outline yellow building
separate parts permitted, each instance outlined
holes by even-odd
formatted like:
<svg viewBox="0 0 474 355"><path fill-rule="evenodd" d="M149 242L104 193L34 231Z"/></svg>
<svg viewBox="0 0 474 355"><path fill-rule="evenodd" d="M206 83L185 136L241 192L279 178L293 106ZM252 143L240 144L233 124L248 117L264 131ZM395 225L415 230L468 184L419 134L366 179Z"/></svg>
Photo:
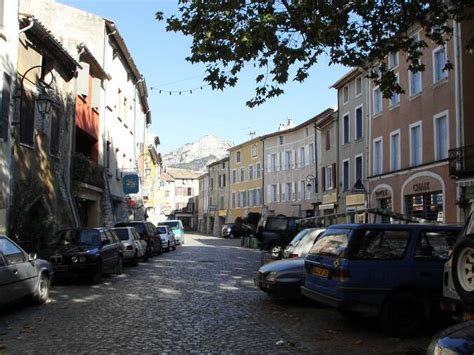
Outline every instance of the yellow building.
<svg viewBox="0 0 474 355"><path fill-rule="evenodd" d="M260 137L258 137L233 147L229 149L230 157L229 165L230 169L230 215L230 222L234 222L237 217L245 218L250 213L258 213L262 214L263 200L263 143Z"/></svg>

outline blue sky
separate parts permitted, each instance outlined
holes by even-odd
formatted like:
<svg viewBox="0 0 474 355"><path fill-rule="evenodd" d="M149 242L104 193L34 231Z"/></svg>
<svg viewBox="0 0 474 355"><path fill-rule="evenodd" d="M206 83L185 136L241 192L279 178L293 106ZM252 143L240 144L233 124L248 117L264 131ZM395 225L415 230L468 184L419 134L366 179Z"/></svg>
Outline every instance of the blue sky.
<svg viewBox="0 0 474 355"><path fill-rule="evenodd" d="M297 124L314 116L327 108L337 104L336 91L328 88L349 70L340 66L328 66L327 58L322 57L319 64L312 70L312 75L303 84L291 83L286 86L284 95L270 100L258 107L250 109L244 103L253 96L255 85L254 81L255 71L242 72L236 87L220 91L212 91L208 86L201 90L193 90L193 94L183 93L191 89L206 85L202 80L204 76L204 66L191 64L185 61L185 57L189 55L191 39L179 34L166 32L165 23L156 21L154 17L156 11L162 11L167 15L177 12L177 1L161 0L59 0L57 1L108 18L116 23L140 71L144 74L149 90L149 102L152 112L153 123L150 132L160 135L161 143L160 150L165 153L198 139L207 134L212 134L237 144L249 139L249 132L254 130L258 136L275 131L280 123L292 117ZM184 90L182 94L159 94L159 90L150 90L151 87L166 90Z"/></svg>

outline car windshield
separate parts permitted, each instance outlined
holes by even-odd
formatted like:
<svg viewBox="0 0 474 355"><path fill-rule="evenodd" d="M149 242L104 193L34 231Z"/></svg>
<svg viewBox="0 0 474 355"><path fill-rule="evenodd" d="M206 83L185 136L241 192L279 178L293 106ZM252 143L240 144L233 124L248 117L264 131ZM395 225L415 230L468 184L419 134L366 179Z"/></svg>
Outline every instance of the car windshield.
<svg viewBox="0 0 474 355"><path fill-rule="evenodd" d="M172 230L176 230L179 229L179 222L177 221L172 221L168 222L164 222L164 224L165 224L171 228Z"/></svg>
<svg viewBox="0 0 474 355"><path fill-rule="evenodd" d="M323 234L315 243L312 247L310 251L311 254L315 254L327 256L334 256L339 257L345 251L348 244L349 236L351 233L351 229L330 229Z"/></svg>
<svg viewBox="0 0 474 355"><path fill-rule="evenodd" d="M124 241L129 240L129 236L128 231L127 229L113 229L113 230L117 236L118 236L119 240Z"/></svg>
<svg viewBox="0 0 474 355"><path fill-rule="evenodd" d="M85 245L96 246L101 244L101 239L98 230L90 229L84 229L80 230L65 230L57 232L55 240L51 243L54 245Z"/></svg>
<svg viewBox="0 0 474 355"><path fill-rule="evenodd" d="M283 231L287 229L287 219L281 218L269 218L266 223L265 228L266 229L272 231Z"/></svg>
<svg viewBox="0 0 474 355"><path fill-rule="evenodd" d="M167 232L167 231L166 227L158 226L157 229L160 234L166 234Z"/></svg>
<svg viewBox="0 0 474 355"><path fill-rule="evenodd" d="M124 223L119 223L115 225L117 226L115 227L124 227L129 226L135 228L136 230L139 234L143 234L144 230L144 224L142 223L128 223L130 224Z"/></svg>
<svg viewBox="0 0 474 355"><path fill-rule="evenodd" d="M293 238L289 245L293 246L293 247L297 246L300 241L312 230L309 229L305 229L301 231Z"/></svg>

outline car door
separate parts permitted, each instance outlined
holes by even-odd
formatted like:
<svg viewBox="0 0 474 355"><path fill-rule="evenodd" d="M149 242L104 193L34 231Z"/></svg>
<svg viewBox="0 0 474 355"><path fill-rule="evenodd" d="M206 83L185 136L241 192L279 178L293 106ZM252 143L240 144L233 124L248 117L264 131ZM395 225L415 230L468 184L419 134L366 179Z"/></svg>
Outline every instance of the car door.
<svg viewBox="0 0 474 355"><path fill-rule="evenodd" d="M106 234L110 241L112 266L113 265L114 266L118 264L118 259L120 258L121 252L121 248L122 246L120 241L116 235L113 232L109 231L105 231Z"/></svg>
<svg viewBox="0 0 474 355"><path fill-rule="evenodd" d="M110 243L112 242L109 238L105 231L100 231L101 244L100 253L101 255L103 268L106 270L110 270L112 268L113 262L112 257L113 259L112 247Z"/></svg>
<svg viewBox="0 0 474 355"><path fill-rule="evenodd" d="M24 251L8 239L2 238L0 240L0 251L2 254L4 266L0 268L3 270L1 277L4 277L6 282L0 281L4 285L0 287L6 292L12 294L5 297L15 299L26 296L34 291L37 279L36 269L34 263L28 261L28 257Z"/></svg>
<svg viewBox="0 0 474 355"><path fill-rule="evenodd" d="M5 304L10 302L21 297L21 288L19 291L18 275L14 274L11 268L7 265L2 253L0 251L0 304Z"/></svg>

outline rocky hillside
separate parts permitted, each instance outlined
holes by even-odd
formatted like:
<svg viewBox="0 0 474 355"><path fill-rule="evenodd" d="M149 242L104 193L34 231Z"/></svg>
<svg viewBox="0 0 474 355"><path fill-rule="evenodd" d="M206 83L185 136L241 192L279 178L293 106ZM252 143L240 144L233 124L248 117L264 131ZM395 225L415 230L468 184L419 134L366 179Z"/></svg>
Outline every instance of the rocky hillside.
<svg viewBox="0 0 474 355"><path fill-rule="evenodd" d="M215 136L211 135L206 135L197 141L192 143L189 143L163 156L163 159L167 167L171 167L189 169L200 172L203 172L208 164L223 158L228 154L227 150L234 145L232 142L226 142Z"/></svg>

